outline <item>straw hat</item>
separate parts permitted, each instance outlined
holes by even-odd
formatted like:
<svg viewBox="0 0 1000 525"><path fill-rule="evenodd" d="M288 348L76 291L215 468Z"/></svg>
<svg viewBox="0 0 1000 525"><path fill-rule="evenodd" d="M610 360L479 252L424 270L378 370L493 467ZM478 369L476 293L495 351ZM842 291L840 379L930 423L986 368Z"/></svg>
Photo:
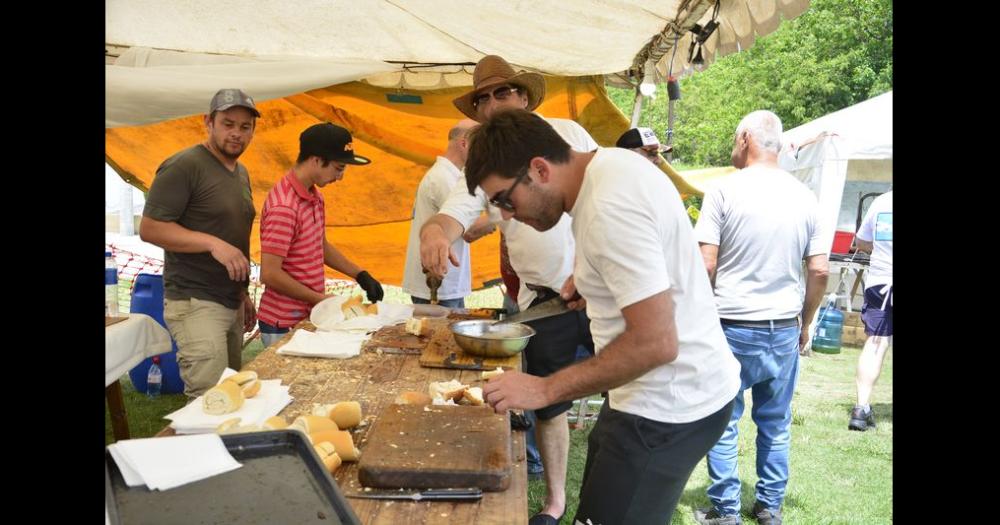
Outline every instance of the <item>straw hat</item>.
<svg viewBox="0 0 1000 525"><path fill-rule="evenodd" d="M528 100L526 110L531 111L539 106L545 95L545 83L541 74L524 71L516 72L506 60L496 55L489 55L482 58L477 64L473 74L473 89L461 96L453 100L453 104L464 114L474 120L478 120L476 108L472 104L473 97L480 92L505 83L512 84L526 89Z"/></svg>

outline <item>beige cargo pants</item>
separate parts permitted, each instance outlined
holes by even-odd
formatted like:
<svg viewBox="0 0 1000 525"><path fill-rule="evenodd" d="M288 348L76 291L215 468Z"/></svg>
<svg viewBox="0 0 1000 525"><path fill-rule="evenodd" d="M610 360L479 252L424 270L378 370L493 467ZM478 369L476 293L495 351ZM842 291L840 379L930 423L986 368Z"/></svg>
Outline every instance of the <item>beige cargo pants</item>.
<svg viewBox="0 0 1000 525"><path fill-rule="evenodd" d="M230 309L216 302L193 298L185 300L164 299L164 320L178 347L177 359L180 376L185 385L184 393L192 399L200 395L216 384L227 366L235 370L240 370L244 325L244 315L242 304L237 309Z"/></svg>

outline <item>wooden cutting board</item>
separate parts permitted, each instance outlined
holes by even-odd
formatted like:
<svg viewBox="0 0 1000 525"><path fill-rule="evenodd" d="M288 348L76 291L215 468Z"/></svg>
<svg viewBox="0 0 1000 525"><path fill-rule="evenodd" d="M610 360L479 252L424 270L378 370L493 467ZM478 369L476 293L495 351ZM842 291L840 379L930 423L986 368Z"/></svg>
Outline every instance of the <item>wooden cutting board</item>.
<svg viewBox="0 0 1000 525"><path fill-rule="evenodd" d="M414 353L418 353L428 344L429 336L422 337L405 332L405 325L402 324L398 325L386 326L375 332L370 340L369 346L405 349L413 349Z"/></svg>
<svg viewBox="0 0 1000 525"><path fill-rule="evenodd" d="M423 488L478 487L486 491L504 491L510 486L512 470L510 421L508 417L495 414L492 409L485 406L436 406L388 405L376 419L363 446L358 468L359 481L363 486L381 488Z"/></svg>
<svg viewBox="0 0 1000 525"><path fill-rule="evenodd" d="M430 323L433 331L427 344L423 350L419 359L419 364L424 367L478 370L492 370L498 367L506 369L519 369L518 355L504 358L480 357L467 354L457 344L449 327L454 320L430 319Z"/></svg>

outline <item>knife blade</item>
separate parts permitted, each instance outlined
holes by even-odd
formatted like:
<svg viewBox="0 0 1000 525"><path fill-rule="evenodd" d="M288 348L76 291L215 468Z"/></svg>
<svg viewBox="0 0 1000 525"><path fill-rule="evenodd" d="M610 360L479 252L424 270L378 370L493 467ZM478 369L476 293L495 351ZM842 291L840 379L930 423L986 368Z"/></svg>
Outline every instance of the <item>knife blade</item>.
<svg viewBox="0 0 1000 525"><path fill-rule="evenodd" d="M350 494L346 494L346 497L365 499L413 500L411 501L434 500L477 500L482 498L482 490L479 488L446 488L444 489L408 490L391 490L364 492Z"/></svg>
<svg viewBox="0 0 1000 525"><path fill-rule="evenodd" d="M557 296L524 311L507 317L501 320L495 322L495 324L500 324L531 321L561 314L570 311L564 300L561 297Z"/></svg>

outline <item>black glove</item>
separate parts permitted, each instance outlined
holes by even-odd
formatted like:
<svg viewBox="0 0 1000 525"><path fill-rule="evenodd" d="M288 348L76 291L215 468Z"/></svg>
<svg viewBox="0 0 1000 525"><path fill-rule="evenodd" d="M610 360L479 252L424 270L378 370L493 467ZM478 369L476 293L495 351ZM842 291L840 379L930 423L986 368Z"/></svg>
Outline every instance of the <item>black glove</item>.
<svg viewBox="0 0 1000 525"><path fill-rule="evenodd" d="M356 278L357 283L365 290L368 300L373 303L381 300L384 295L383 289L379 282L372 277L367 271L360 271Z"/></svg>

